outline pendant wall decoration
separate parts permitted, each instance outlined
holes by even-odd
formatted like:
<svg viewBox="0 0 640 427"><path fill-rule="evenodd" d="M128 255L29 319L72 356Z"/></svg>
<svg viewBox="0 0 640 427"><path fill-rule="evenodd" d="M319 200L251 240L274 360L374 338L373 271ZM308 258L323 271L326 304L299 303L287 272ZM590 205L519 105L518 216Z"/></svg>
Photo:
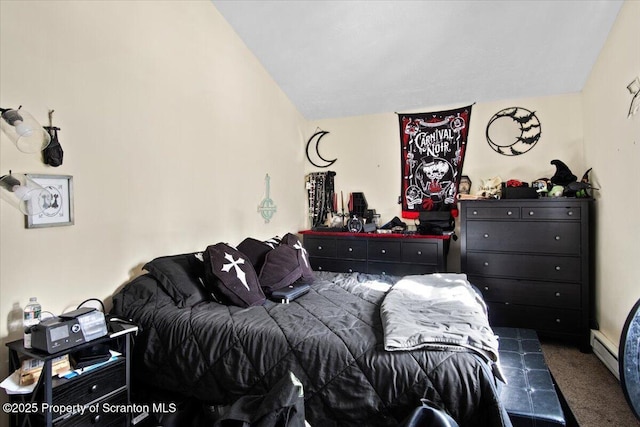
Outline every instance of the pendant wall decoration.
<svg viewBox="0 0 640 427"><path fill-rule="evenodd" d="M317 167L322 168L327 168L331 166L338 159L329 160L325 159L319 152L319 145L320 141L325 135L330 132L319 130L311 136L308 141L306 147L306 154L307 158L311 164ZM315 159L313 161L312 157Z"/></svg>
<svg viewBox="0 0 640 427"><path fill-rule="evenodd" d="M486 136L489 146L498 153L507 156L514 156L524 154L533 148L539 140L541 136L541 124L533 111L520 107L512 107L501 110L490 119L486 129Z"/></svg>
<svg viewBox="0 0 640 427"><path fill-rule="evenodd" d="M266 195L258 207L257 211L261 214L265 221L265 223L269 223L271 219L277 210L277 207L274 203L270 197L270 178L268 174L266 174L265 179L265 189Z"/></svg>

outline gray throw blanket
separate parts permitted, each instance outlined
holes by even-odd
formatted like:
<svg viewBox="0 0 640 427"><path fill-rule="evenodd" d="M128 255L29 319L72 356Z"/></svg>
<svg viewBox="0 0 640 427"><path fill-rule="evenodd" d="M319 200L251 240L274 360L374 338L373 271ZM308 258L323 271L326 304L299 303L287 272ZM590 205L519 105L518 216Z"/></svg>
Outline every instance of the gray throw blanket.
<svg viewBox="0 0 640 427"><path fill-rule="evenodd" d="M465 274L444 273L440 274L405 276L393 285L382 302L380 310L383 326L385 351L402 351L422 349L435 349L461 351L471 350L481 355L486 361L498 362L498 339L490 327L487 316L487 309L483 300L468 282Z"/></svg>

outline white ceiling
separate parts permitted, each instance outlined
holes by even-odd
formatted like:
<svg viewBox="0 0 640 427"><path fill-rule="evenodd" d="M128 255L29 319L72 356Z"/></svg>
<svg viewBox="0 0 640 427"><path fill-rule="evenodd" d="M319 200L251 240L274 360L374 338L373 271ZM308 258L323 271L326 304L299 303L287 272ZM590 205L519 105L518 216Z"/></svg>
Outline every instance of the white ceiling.
<svg viewBox="0 0 640 427"><path fill-rule="evenodd" d="M572 93L581 91L614 22L624 0L542 0L500 1L478 0L441 1L432 0L308 1L243 1L211 0L217 8L300 111L308 119L334 118L378 113L407 111L428 107Z"/></svg>

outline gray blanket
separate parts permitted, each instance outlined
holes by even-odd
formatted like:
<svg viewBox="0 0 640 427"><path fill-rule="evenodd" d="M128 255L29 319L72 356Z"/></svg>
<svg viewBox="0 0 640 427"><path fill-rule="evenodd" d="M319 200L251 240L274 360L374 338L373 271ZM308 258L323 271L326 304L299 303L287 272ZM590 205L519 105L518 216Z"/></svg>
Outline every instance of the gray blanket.
<svg viewBox="0 0 640 427"><path fill-rule="evenodd" d="M498 362L498 339L491 329L488 321L486 305L467 280L465 274L445 274L406 276L393 285L385 297L381 305L381 315L383 326L385 351L403 351L425 349L464 351L471 350L479 354L488 361Z"/></svg>

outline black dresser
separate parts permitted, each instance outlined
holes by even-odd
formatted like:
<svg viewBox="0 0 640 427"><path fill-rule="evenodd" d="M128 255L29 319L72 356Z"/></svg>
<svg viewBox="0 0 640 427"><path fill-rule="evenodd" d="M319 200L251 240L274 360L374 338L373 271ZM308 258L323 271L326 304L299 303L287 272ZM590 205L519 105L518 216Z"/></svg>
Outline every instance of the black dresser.
<svg viewBox="0 0 640 427"><path fill-rule="evenodd" d="M308 252L312 269L318 271L349 272L396 275L423 274L446 271L447 261L447 254L449 246L450 236L427 236L421 235L333 232L318 232L306 230L299 233L303 235L303 245Z"/></svg>
<svg viewBox="0 0 640 427"><path fill-rule="evenodd" d="M461 202L461 268L471 282L481 289L489 307L489 316L492 326L527 328L534 329L542 336L549 336L575 342L584 351L588 351L593 308L593 240L592 220L594 203L592 199L561 198L546 198L542 199L469 200Z"/></svg>

